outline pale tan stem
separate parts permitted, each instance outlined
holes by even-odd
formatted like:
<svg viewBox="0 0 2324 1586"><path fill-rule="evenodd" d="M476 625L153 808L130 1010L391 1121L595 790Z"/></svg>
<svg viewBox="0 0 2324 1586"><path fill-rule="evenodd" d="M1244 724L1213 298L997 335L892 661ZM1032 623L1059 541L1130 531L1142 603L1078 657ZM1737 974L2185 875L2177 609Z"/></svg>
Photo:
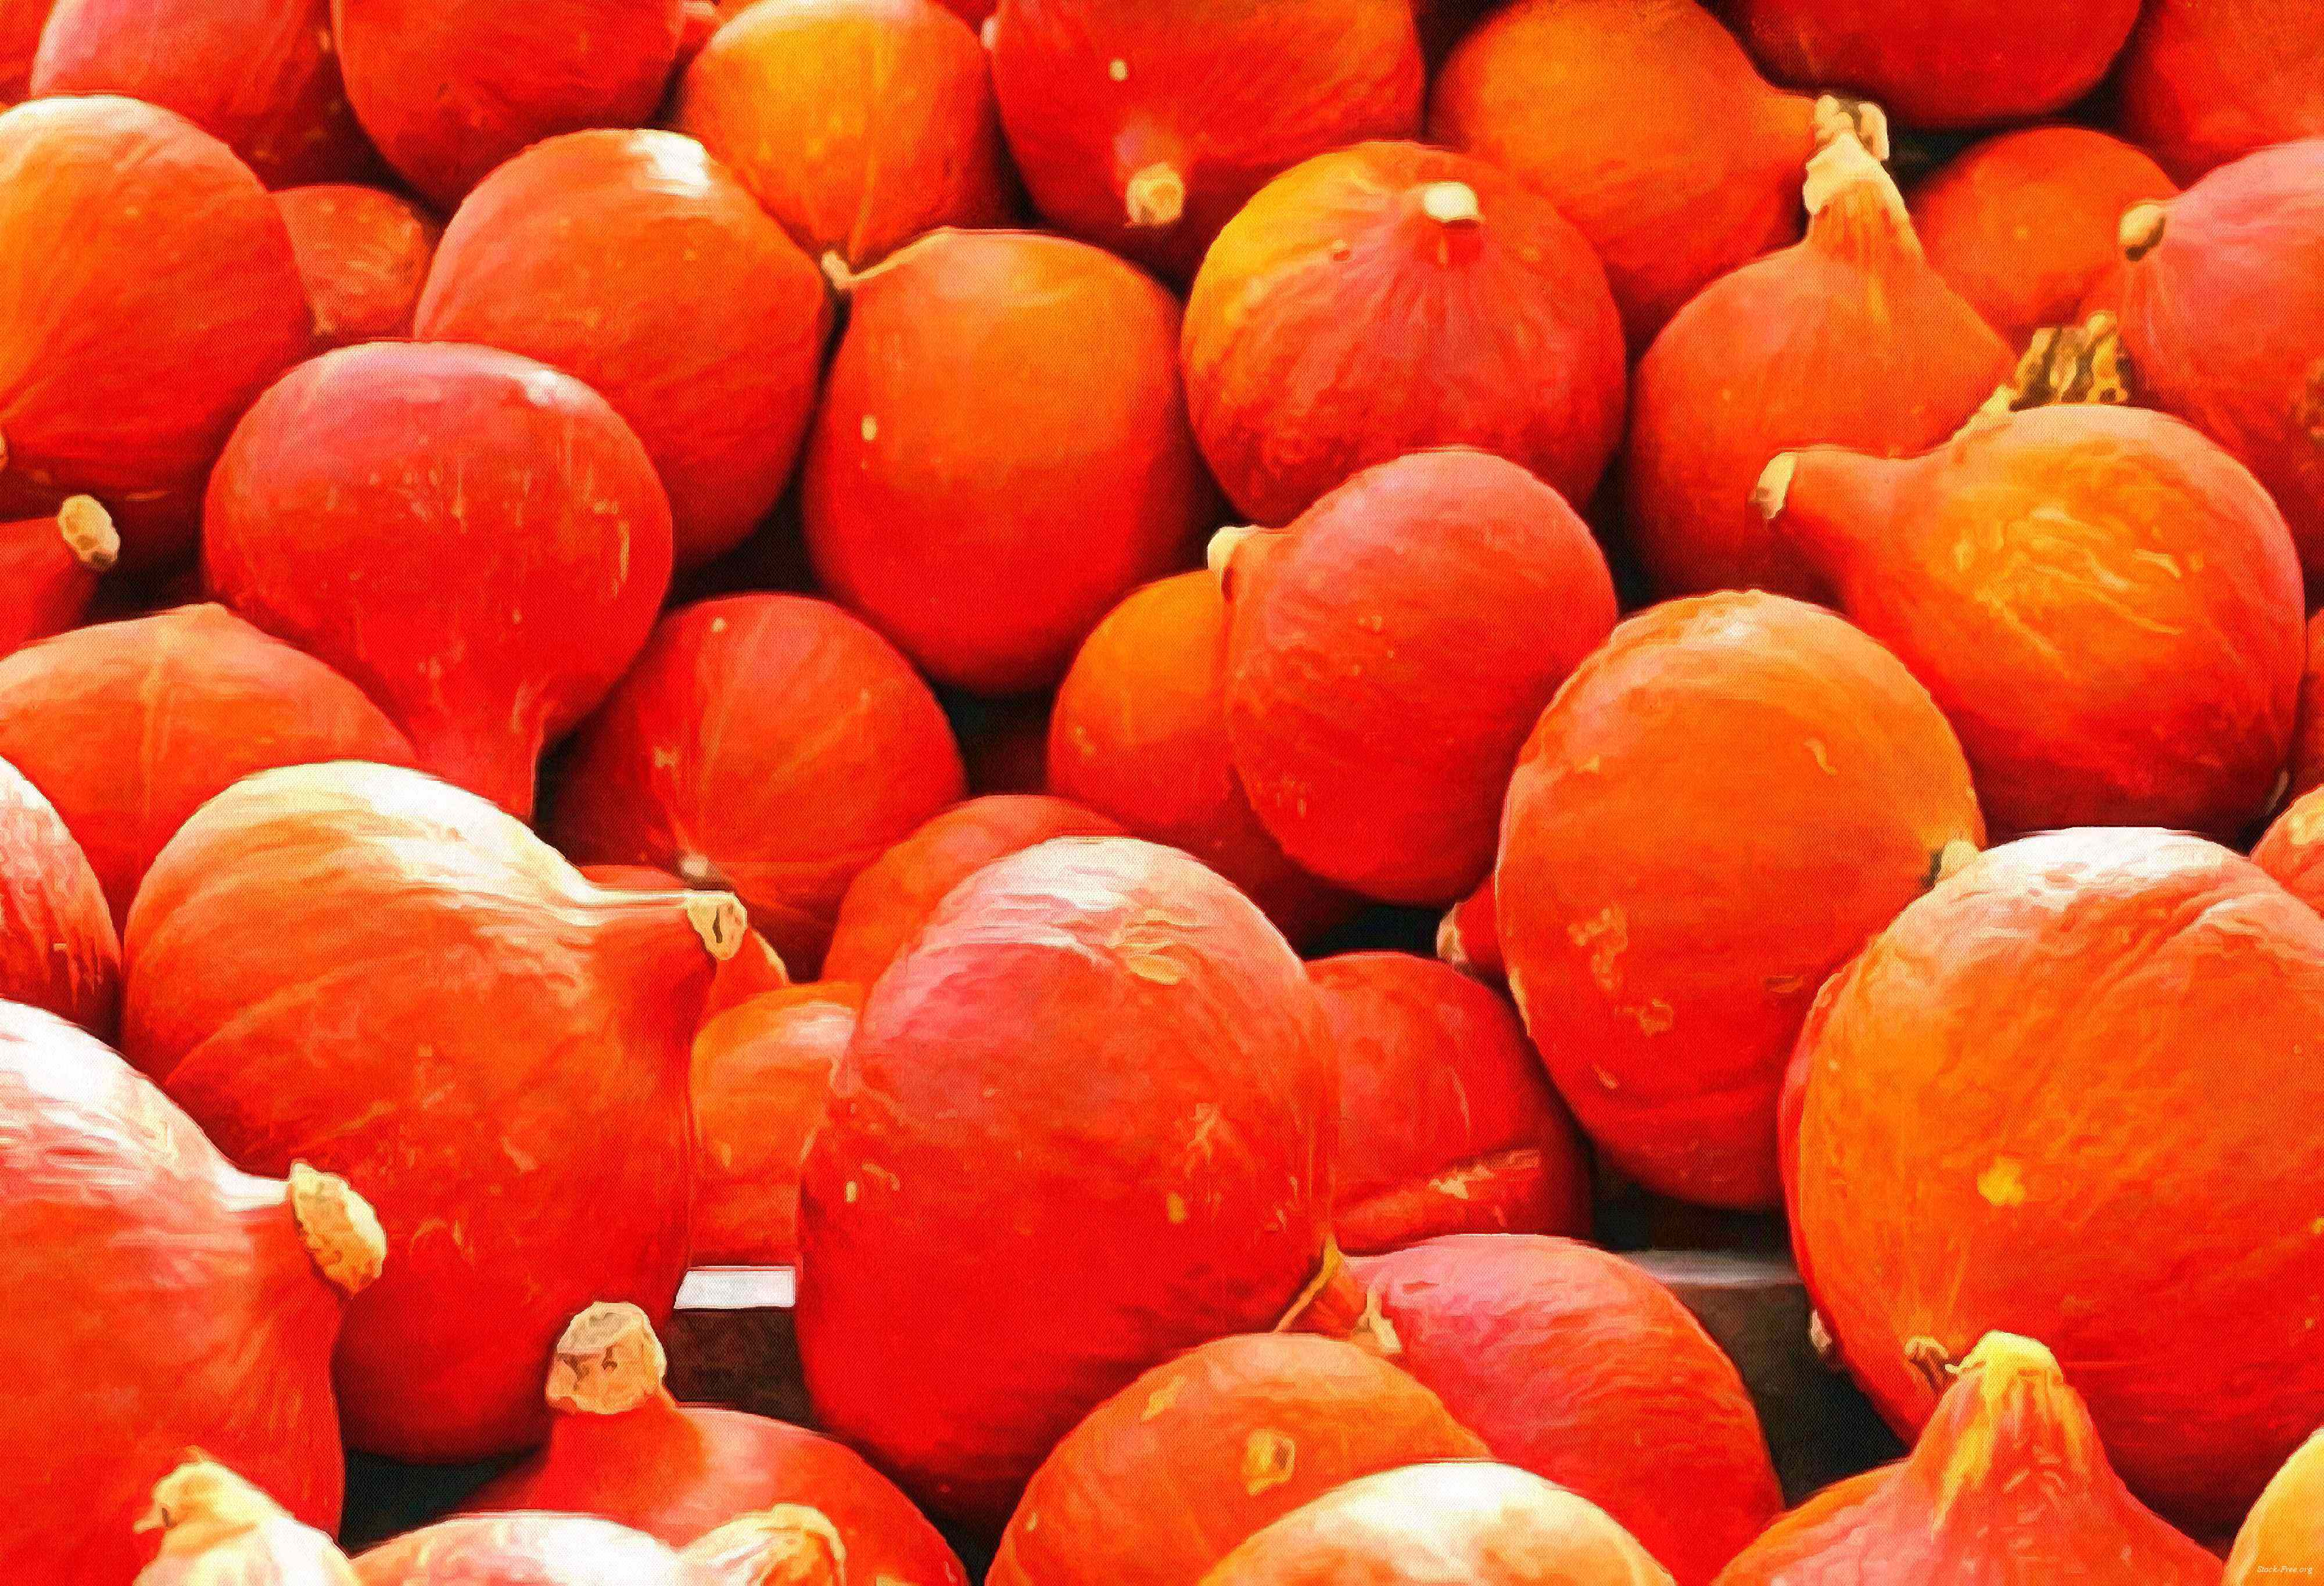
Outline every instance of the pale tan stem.
<svg viewBox="0 0 2324 1586"><path fill-rule="evenodd" d="M1128 224L1140 229L1163 229L1176 225L1184 216L1188 189L1184 176L1174 167L1164 161L1141 168L1130 178L1124 189Z"/></svg>
<svg viewBox="0 0 2324 1586"><path fill-rule="evenodd" d="M121 541L111 516L97 500L85 494L69 497L58 510L57 520L61 536L79 564L94 573L108 571L117 561Z"/></svg>
<svg viewBox="0 0 2324 1586"><path fill-rule="evenodd" d="M304 1162L295 1162L289 1172L288 1200L304 1243L323 1276L352 1297L380 1277L387 1249L382 1225L371 1206L343 1177L315 1169Z"/></svg>
<svg viewBox="0 0 2324 1586"><path fill-rule="evenodd" d="M733 893L699 891L688 893L683 904L687 918L713 958L722 963L731 960L740 951L748 925L747 910Z"/></svg>
<svg viewBox="0 0 2324 1586"><path fill-rule="evenodd" d="M651 1399L664 1388L668 1357L644 1312L633 1304L600 1302L584 1310L572 1320L558 1343L545 1393L550 1407L565 1413L606 1415L622 1415Z"/></svg>

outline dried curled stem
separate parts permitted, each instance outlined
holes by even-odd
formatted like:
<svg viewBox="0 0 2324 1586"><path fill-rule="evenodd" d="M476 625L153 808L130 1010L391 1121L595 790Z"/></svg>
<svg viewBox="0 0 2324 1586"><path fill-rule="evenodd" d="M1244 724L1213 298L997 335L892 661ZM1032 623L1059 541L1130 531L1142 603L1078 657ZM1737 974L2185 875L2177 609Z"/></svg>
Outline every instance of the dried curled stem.
<svg viewBox="0 0 2324 1586"><path fill-rule="evenodd" d="M2080 325L2048 327L2034 332L2010 382L1997 388L1963 427L1964 433L1989 428L2015 412L2050 406L2086 403L2120 405L2131 401L2135 371L2121 345L2116 315L2101 309Z"/></svg>
<svg viewBox="0 0 2324 1586"><path fill-rule="evenodd" d="M639 1306L625 1303L598 1303L576 1314L559 1340L548 1379L546 1397L551 1407L566 1413L612 1415L632 1410L663 1390L668 1358L646 1314Z"/></svg>
<svg viewBox="0 0 2324 1586"><path fill-rule="evenodd" d="M362 1291L381 1275L385 1259L385 1236L374 1209L343 1177L315 1169L304 1162L294 1162L288 1176L288 1201L302 1240L321 1274L350 1296Z"/></svg>
<svg viewBox="0 0 2324 1586"><path fill-rule="evenodd" d="M1131 175L1125 186L1125 206L1129 225L1140 229L1164 229L1176 225L1184 215L1188 191L1184 176L1174 167L1164 161L1146 166Z"/></svg>

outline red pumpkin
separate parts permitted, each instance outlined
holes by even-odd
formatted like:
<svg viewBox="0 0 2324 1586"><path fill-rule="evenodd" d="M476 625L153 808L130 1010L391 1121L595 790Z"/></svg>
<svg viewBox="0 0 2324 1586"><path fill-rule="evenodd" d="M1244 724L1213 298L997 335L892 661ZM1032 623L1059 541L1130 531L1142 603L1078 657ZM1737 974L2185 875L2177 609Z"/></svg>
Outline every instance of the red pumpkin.
<svg viewBox="0 0 2324 1586"><path fill-rule="evenodd" d="M195 604L62 635L0 660L0 754L42 788L87 853L116 924L124 922L140 883L163 845L203 803L249 774L281 766L349 759L409 766L412 752L403 736L358 689L321 662L260 632L220 605Z"/></svg>
<svg viewBox="0 0 2324 1586"><path fill-rule="evenodd" d="M1176 357L1180 309L1160 285L1110 255L1078 243L1030 234L946 232L915 244L854 287L848 328L832 365L807 452L802 500L807 543L818 580L940 681L983 694L1019 694L1056 682L1088 630L1130 588L1191 558L1196 534L1214 521L1213 499L1185 421Z"/></svg>
<svg viewBox="0 0 2324 1586"><path fill-rule="evenodd" d="M1666 603L1625 622L1560 692L1527 742L1507 801L1495 888L1501 948L1525 1024L1583 1128L1613 1163L1653 1191L1728 1208L1773 1206L1780 1198L1775 1118L1784 1063L1819 984L1930 883L1947 848L1985 835L1961 748L1929 696L1895 658L1832 613L1782 597L1750 593Z"/></svg>
<svg viewBox="0 0 2324 1586"><path fill-rule="evenodd" d="M669 581L670 509L647 454L613 409L581 383L526 358L476 346L377 344L336 350L300 367L266 394L238 426L210 482L203 545L208 586L255 624L307 650L361 686L410 738L424 768L529 818L542 745L574 727L639 656Z"/></svg>
<svg viewBox="0 0 2324 1586"><path fill-rule="evenodd" d="M54 513L18 522L0 523L0 656L42 638L62 632L79 624L96 595L99 579L116 561L121 543L109 515L92 497L69 497Z"/></svg>
<svg viewBox="0 0 2324 1586"><path fill-rule="evenodd" d="M1391 1249L1439 1235L1471 1231L1588 1234L1591 1219L1591 1185L1587 1151L1514 1012L1496 993L1443 964L1398 953L1368 951L1320 960L1309 967L1341 1058L1342 1078L1335 1232L1342 1249L1359 1254Z"/></svg>
<svg viewBox="0 0 2324 1586"><path fill-rule="evenodd" d="M413 317L441 229L405 198L379 189L357 185L328 184L286 189L273 197L288 227L314 320L317 346L325 349L369 340L401 338L410 333Z"/></svg>
<svg viewBox="0 0 2324 1586"><path fill-rule="evenodd" d="M719 964L705 1009L703 1024L740 1003L765 993L789 989L791 983L786 965L761 932L747 929L734 955ZM660 892L688 890L688 883L672 873L649 865L593 864L578 866L581 874L595 885L618 890Z"/></svg>
<svg viewBox="0 0 2324 1586"><path fill-rule="evenodd" d="M2190 428L2154 412L2076 404L2015 413L1913 460L1891 460L1830 447L1784 455L1771 464L1754 498L1779 537L1830 584L1848 617L1897 654L1928 688L1961 737L1986 814L1998 834L2076 825L2157 824L2232 834L2266 810L2288 755L2304 650L2301 567L2280 513L2245 468Z"/></svg>
<svg viewBox="0 0 2324 1586"><path fill-rule="evenodd" d="M604 892L578 877L513 818L466 793L410 770L344 762L262 772L212 799L179 831L149 871L127 926L124 1048L240 1162L259 1170L303 1157L344 1173L378 1205L392 1253L388 1277L354 1310L337 1356L349 1444L402 1460L456 1463L525 1447L546 1431L539 1364L569 1316L593 1296L614 1295L666 1314L686 1267L692 1131L687 1096L688 1052L716 962L732 954L743 930L741 906L724 894Z"/></svg>
<svg viewBox="0 0 2324 1586"><path fill-rule="evenodd" d="M2301 1447L2271 1481L2240 1529L2227 1564L2225 1586L2271 1586L2284 1577L2311 1576L2324 1570L2324 1432L2319 1432Z"/></svg>
<svg viewBox="0 0 2324 1586"><path fill-rule="evenodd" d="M1912 906L1829 988L1805 1036L1794 1234L1813 1299L1850 1370L1890 1422L1909 1433L1936 1407L1932 1364L1960 1358L1985 1332L2008 1326L2047 1340L2095 1417L2114 1466L2142 1498L2202 1535L2232 1527L2279 1464L2324 1417L2324 1369L2310 1323L2324 1303L2315 1194L2324 1140L2283 1124L2324 1107L2324 1068L2312 1060L2324 997L2324 919L2248 862L2201 839L2149 830L2086 829L2033 837L1988 853Z"/></svg>
<svg viewBox="0 0 2324 1586"><path fill-rule="evenodd" d="M492 0L332 0L332 19L348 96L364 129L400 175L441 210L449 211L491 170L528 145L557 134L595 127L639 125L651 117L661 100L683 31L684 0L543 0L518 6Z"/></svg>
<svg viewBox="0 0 2324 1586"><path fill-rule="evenodd" d="M2126 261L2120 324L2142 401L2187 420L2249 466L2282 511L2310 577L2324 587L2324 136L2246 156L2201 180L2181 197L2131 210L2121 225Z"/></svg>
<svg viewBox="0 0 2324 1586"><path fill-rule="evenodd" d="M1148 1371L1096 1408L1057 1445L1036 1473L1001 1541L986 1586L1045 1586L1053 1582L1108 1582L1111 1586L1184 1586L1195 1581L1252 1533L1349 1480L1427 1460L1481 1458L1486 1448L1429 1390L1388 1362L1336 1339L1277 1333L1229 1337L1202 1346Z"/></svg>
<svg viewBox="0 0 2324 1586"><path fill-rule="evenodd" d="M1799 171L1826 138L1843 129L1858 131L1881 158L1887 154L1884 117L1868 105L1779 89L1767 84L1730 34L1695 0L1521 0L1500 10L1465 40L1437 77L1430 108L1431 137L1505 169L1552 200L1586 235L1603 262L1634 349L1643 349L1674 312L1718 276L1800 235Z"/></svg>
<svg viewBox="0 0 2324 1586"><path fill-rule="evenodd" d="M853 1035L864 995L861 985L825 981L761 994L707 1020L694 1046L693 1099L697 1137L692 1252L696 1264L798 1265L799 1182L807 1146L826 1109L833 1074Z"/></svg>
<svg viewBox="0 0 2324 1586"><path fill-rule="evenodd" d="M1499 936L1496 894L1492 877L1489 875L1477 890L1444 915L1440 924L1436 941L1438 959L1461 972L1494 985L1506 985L1507 973Z"/></svg>
<svg viewBox="0 0 2324 1586"><path fill-rule="evenodd" d="M1158 579L1130 595L1091 632L1060 687L1048 729L1047 786L1114 818L1138 836L1185 849L1245 892L1297 946L1308 942L1353 912L1354 899L1295 866L1253 813L1232 763L1225 715L1227 609L1219 581L1205 570Z"/></svg>
<svg viewBox="0 0 2324 1586"><path fill-rule="evenodd" d="M997 6L998 0L940 0L943 5L973 26L980 26L991 17ZM742 0L746 5L750 0Z"/></svg>
<svg viewBox="0 0 2324 1586"><path fill-rule="evenodd" d="M1638 365L1623 493L1634 543L1657 590L1673 595L1753 586L1814 599L1823 583L1801 553L1783 544L1751 504L1751 489L1769 457L1791 447L1835 442L1887 456L1914 456L1950 437L2015 370L2011 350L1926 262L1894 181L1857 140L1843 134L1807 166L1808 237L1800 244L1748 264L1715 282L1678 313Z"/></svg>
<svg viewBox="0 0 2324 1586"><path fill-rule="evenodd" d="M1909 5L1882 5L1877 0L1728 0L1725 13L1759 61L1781 80L1848 88L1871 96L1901 121L1919 127L1966 127L2027 118L2062 108L2096 87L2130 33L2141 0L2059 0L2031 6L2005 0L1926 0Z"/></svg>
<svg viewBox="0 0 2324 1586"><path fill-rule="evenodd" d="M733 887L751 908L752 922L795 973L812 975L821 964L844 893L858 871L963 792L963 769L947 723L933 696L894 650L863 624L825 603L790 595L746 595L698 603L665 618L636 667L578 737L549 829L555 843L580 862L652 864L696 883Z"/></svg>
<svg viewBox="0 0 2324 1586"><path fill-rule="evenodd" d="M1410 0L1194 0L1161 9L1142 0L1004 0L993 16L991 75L1011 150L1037 207L1058 229L1107 247L1178 281L1191 277L1218 232L1271 178L1313 156L1365 139L1416 136L1420 127L1425 75Z"/></svg>
<svg viewBox="0 0 2324 1586"><path fill-rule="evenodd" d="M16 1378L0 1412L10 1489L31 1498L0 1534L0 1575L19 1581L125 1581L152 1550L131 1531L156 1482L196 1443L253 1475L304 1521L328 1528L338 1521L344 1474L329 1371L347 1297L380 1275L382 1237L368 1207L343 1181L297 1164L286 1184L239 1173L169 1100L94 1038L42 1011L0 1001L0 1303L18 1316L40 1318L10 1345Z"/></svg>
<svg viewBox="0 0 2324 1586"><path fill-rule="evenodd" d="M116 519L124 560L143 570L180 561L193 548L204 481L235 421L271 381L309 350L312 327L287 230L260 183L224 144L171 113L131 100L105 96L39 100L0 115L0 512L5 520L53 512L71 494L95 495Z"/></svg>
<svg viewBox="0 0 2324 1586"><path fill-rule="evenodd" d="M14 104L27 97L29 74L45 22L54 0L0 0L0 108Z"/></svg>
<svg viewBox="0 0 2324 1586"><path fill-rule="evenodd" d="M805 1507L827 1517L841 1542L850 1578L917 1582L921 1586L966 1586L966 1573L934 1528L890 1482L840 1443L795 1425L730 1409L678 1404L665 1388L666 1357L645 1314L632 1305L596 1305L577 1314L558 1342L548 1378L547 1398L554 1413L549 1443L542 1450L476 1490L461 1506L462 1512L549 1511L599 1517L683 1548L741 1516L781 1504Z"/></svg>
<svg viewBox="0 0 2324 1586"><path fill-rule="evenodd" d="M30 88L33 97L117 93L174 111L228 144L268 187L353 179L370 173L377 162L347 101L333 42L328 0L56 0L32 65Z"/></svg>
<svg viewBox="0 0 2324 1586"><path fill-rule="evenodd" d="M1416 454L1364 471L1305 512L1287 530L1221 539L1214 548L1231 612L1225 712L1235 768L1258 817L1299 865L1374 899L1446 906L1474 888L1490 870L1505 790L1525 735L1566 677L1612 630L1618 612L1609 571L1588 527L1554 491L1511 462L1463 448Z"/></svg>
<svg viewBox="0 0 2324 1586"><path fill-rule="evenodd" d="M984 867L952 893L872 991L835 1077L830 1112L810 1147L802 1186L799 1351L817 1423L863 1451L931 1510L969 1526L997 1530L1042 1459L1084 1415L1160 1360L1210 1338L1274 1326L1337 1271L1329 1233L1337 1066L1305 968L1252 905L1184 854L1127 838L1049 842Z"/></svg>
<svg viewBox="0 0 2324 1586"><path fill-rule="evenodd" d="M2291 754L2289 793L2295 797L2324 784L2324 611L2310 618L2306 632L2307 658L2301 678L2299 710Z"/></svg>
<svg viewBox="0 0 2324 1586"><path fill-rule="evenodd" d="M1040 795L1001 795L971 799L934 817L857 874L842 902L824 973L829 978L870 985L906 946L936 908L960 881L989 862L1056 837L1120 835L1123 829L1113 821L1064 798Z"/></svg>
<svg viewBox="0 0 2324 1586"><path fill-rule="evenodd" d="M2312 68L2324 48L2324 13L2304 0L2147 0L2116 76L2117 120L2124 135L2141 144L2181 182L2270 144L2324 135L2324 80Z"/></svg>
<svg viewBox="0 0 2324 1586"><path fill-rule="evenodd" d="M2310 791L2297 798L2267 828L2250 853L2252 861L2286 889L2311 905L2324 910L2324 798Z"/></svg>
<svg viewBox="0 0 2324 1586"><path fill-rule="evenodd" d="M194 1456L154 1485L152 1505L139 1528L161 1531L160 1554L134 1579L136 1586L358 1586L351 1568L328 1535L292 1518L279 1504L239 1476L204 1457Z"/></svg>
<svg viewBox="0 0 2324 1586"><path fill-rule="evenodd" d="M1471 446L1524 464L1572 502L1587 502L1621 433L1625 381L1622 327L1602 269L1585 239L1545 201L1484 161L1412 143L1373 143L1320 156L1273 180L1222 232L1194 281L1187 307L1184 355L1189 410L1206 459L1236 507L1259 523L1283 524L1363 468L1431 447Z"/></svg>
<svg viewBox="0 0 2324 1586"><path fill-rule="evenodd" d="M913 238L937 227L1005 225L1014 212L985 52L972 29L931 0L808 0L742 8L710 41L679 83L671 123L722 161L799 246L840 278L877 263Z"/></svg>
<svg viewBox="0 0 2324 1586"><path fill-rule="evenodd" d="M55 1014L101 1037L110 1037L116 1024L120 987L119 941L96 875L68 827L47 798L7 760L0 757L0 853L7 861L0 869L0 1005L23 1004Z"/></svg>
<svg viewBox="0 0 2324 1586"><path fill-rule="evenodd" d="M674 77L680 77L707 45L725 20L718 6L710 0L684 0L680 38L673 66Z"/></svg>
<svg viewBox="0 0 2324 1586"><path fill-rule="evenodd" d="M1586 1245L1561 1239L1469 1235L1433 1240L1354 1268L1405 1346L1399 1361L1484 1439L1495 1458L1534 1472L1597 1504L1621 1524L1684 1586L1703 1586L1779 1512L1783 1500L1754 1406L1735 1367L1674 1295L1634 1265Z"/></svg>
<svg viewBox="0 0 2324 1586"><path fill-rule="evenodd" d="M356 1586L847 1586L844 1547L830 1522L812 1508L788 1504L732 1522L680 1552L641 1533L595 1517L554 1513L497 1514L445 1519L374 1548L353 1561Z"/></svg>
<svg viewBox="0 0 2324 1586"><path fill-rule="evenodd" d="M2157 1586L2211 1586L2221 1579L2218 1561L2140 1505L2114 1473L2089 1412L2048 1350L2034 1340L1998 1332L1988 1333L1969 1354L1909 1459L1849 1485L1847 1493L1784 1517L1719 1576L1720 1586L1775 1586L1807 1580L1843 1580L1867 1586L1916 1586L1933 1581L1974 1581L1999 1586L2043 1586L2068 1581L2121 1581Z"/></svg>

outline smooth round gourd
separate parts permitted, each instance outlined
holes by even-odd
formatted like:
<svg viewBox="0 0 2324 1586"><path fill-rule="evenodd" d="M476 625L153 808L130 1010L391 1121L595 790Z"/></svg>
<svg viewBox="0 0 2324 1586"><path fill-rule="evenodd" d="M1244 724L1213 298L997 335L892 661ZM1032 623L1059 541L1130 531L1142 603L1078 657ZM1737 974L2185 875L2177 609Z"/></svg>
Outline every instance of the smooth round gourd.
<svg viewBox="0 0 2324 1586"><path fill-rule="evenodd" d="M321 349L408 336L441 228L412 202L385 189L360 185L327 183L284 189L272 195L289 230L314 321L317 347Z"/></svg>
<svg viewBox="0 0 2324 1586"><path fill-rule="evenodd" d="M98 881L78 844L51 802L4 755L0 755L0 851L8 860L0 869L0 1002L43 1010L102 1038L110 1038L117 1019L120 987L119 941Z"/></svg>

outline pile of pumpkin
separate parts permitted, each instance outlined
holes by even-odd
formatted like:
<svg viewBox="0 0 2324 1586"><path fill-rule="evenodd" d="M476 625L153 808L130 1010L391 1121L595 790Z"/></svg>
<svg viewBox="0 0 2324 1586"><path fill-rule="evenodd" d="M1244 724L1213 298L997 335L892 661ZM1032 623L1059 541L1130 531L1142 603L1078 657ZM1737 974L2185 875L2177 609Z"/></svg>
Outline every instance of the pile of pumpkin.
<svg viewBox="0 0 2324 1586"><path fill-rule="evenodd" d="M946 1535L994 1545L999 1583L2254 1581L2324 1566L2323 717L2302 718L2309 593L2324 582L2324 9L2300 0L0 0L0 1305L20 1319L0 1406L0 1578L48 1582L961 1583ZM1787 1513L1738 1371L1667 1289L1590 1243L1593 1174L1704 1207L1784 1208L1822 1344L1914 1450ZM797 1264L798 1344L820 1433L671 1399L655 1329L696 1263ZM518 1461L447 1518L354 1560L336 1550L346 1447L409 1462ZM1434 958L1328 948L1381 906L1446 913ZM1900 192L1891 142L1944 161Z"/></svg>

